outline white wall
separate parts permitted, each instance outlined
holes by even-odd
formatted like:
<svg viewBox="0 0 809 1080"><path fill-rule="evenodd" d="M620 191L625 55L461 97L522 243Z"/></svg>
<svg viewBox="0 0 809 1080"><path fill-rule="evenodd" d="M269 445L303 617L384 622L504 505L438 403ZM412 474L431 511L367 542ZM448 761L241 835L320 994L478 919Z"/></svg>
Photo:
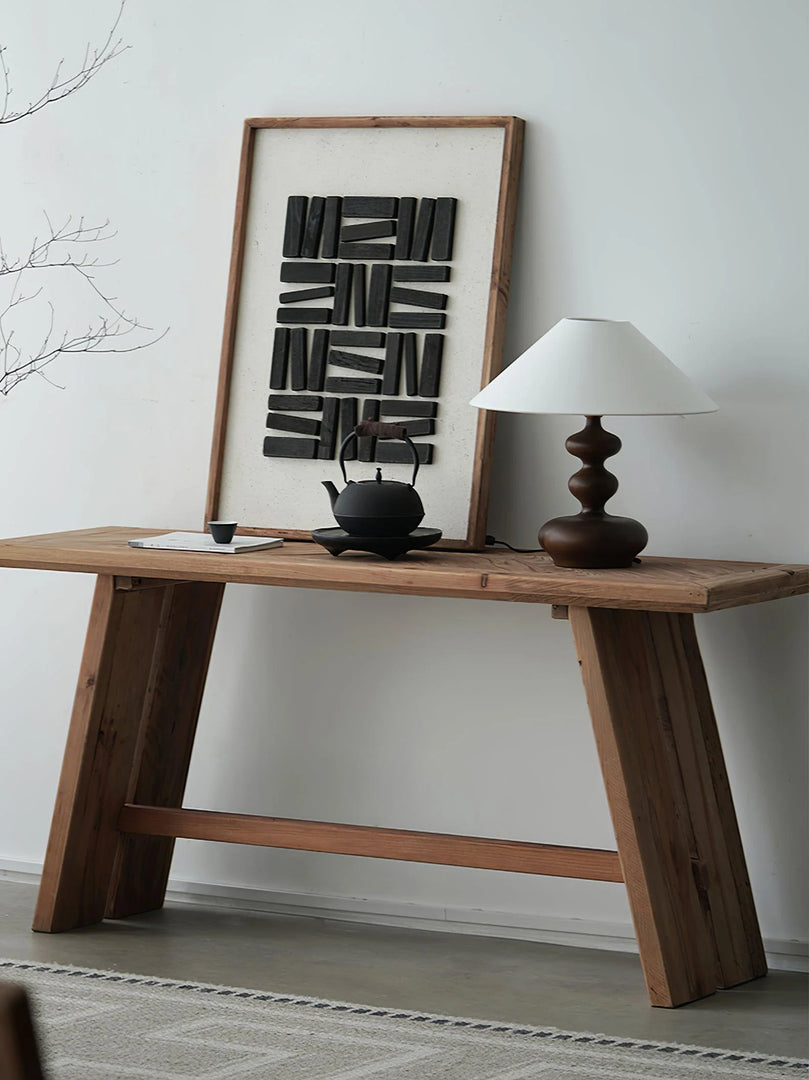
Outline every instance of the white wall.
<svg viewBox="0 0 809 1080"><path fill-rule="evenodd" d="M198 528L203 512L242 120L247 115L517 114L528 122L505 357L511 359L562 316L580 314L630 319L721 404L717 416L616 420L625 446L616 464L622 488L610 507L642 518L650 531L649 553L775 561L806 560L807 150L805 129L807 10L804 0L433 0L284 3L129 0L120 31L131 47L77 95L0 131L0 233L8 250L20 249L47 213L111 219L118 230L109 279L126 307L169 334L153 348L123 356L75 357L48 371L62 389L33 378L0 402L1 536L111 524ZM543 607L229 587L186 802L194 806L607 847L614 842L568 628ZM806 600L802 598L702 617L698 621L765 937L807 941ZM173 867L177 878L313 897L312 902L500 923L533 928L629 923L622 886L183 842ZM0 615L3 685L0 719L0 862L36 865L42 860L93 581L89 578L3 570ZM561 446L571 420L502 416L496 445L489 531L518 545L532 546L539 522L574 508L564 484L576 465ZM7 9L1 29L19 103L36 96L55 63L103 36L116 6L97 0L40 0Z"/></svg>

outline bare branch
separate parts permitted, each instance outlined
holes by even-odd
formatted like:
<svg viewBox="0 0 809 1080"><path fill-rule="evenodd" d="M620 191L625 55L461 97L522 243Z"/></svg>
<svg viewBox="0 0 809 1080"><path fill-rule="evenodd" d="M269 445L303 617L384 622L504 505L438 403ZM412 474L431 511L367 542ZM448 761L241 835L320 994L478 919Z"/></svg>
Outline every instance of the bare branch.
<svg viewBox="0 0 809 1080"><path fill-rule="evenodd" d="M14 387L35 373L43 376L43 369L65 354L131 352L147 347L162 338L168 330L158 334L126 311L97 281L97 273L115 264L100 260L92 247L116 236L107 220L99 225L88 224L82 216L76 222L70 216L56 228L46 213L47 231L43 237L35 236L25 254L11 258L0 241L0 285L4 299L0 297L0 396L6 396ZM72 75L63 74L64 58L60 60L47 89L23 108L15 109L11 103L14 90L5 47L0 46L0 124L7 124L34 115L46 106L66 98L86 85L108 62L130 47L115 36L127 0L121 0L118 14L102 45L94 49L87 45L80 66ZM77 301L102 309L80 334L57 328L56 310L49 296L63 285L69 287L67 309L75 313ZM146 340L140 340L139 330L147 334Z"/></svg>
<svg viewBox="0 0 809 1080"><path fill-rule="evenodd" d="M5 278L8 290L5 305L0 312L0 396L4 396L30 375L37 373L63 355L83 353L133 352L161 340L167 330L159 334L126 312L112 295L100 287L96 279L96 271L112 266L83 250L77 257L72 249L76 246L102 243L115 236L107 222L97 225L87 224L82 216L76 224L70 216L62 225L55 227L46 215L48 230L44 238L34 237L26 254L12 259L0 244L0 282ZM71 281L78 282L88 298L100 302L103 312L80 333L56 332L54 304L48 299L47 327L39 340L26 347L19 343L18 327L12 325L12 318L24 304L30 304L42 296L46 287L51 290ZM144 331L149 337L137 343L122 342L122 338L136 331Z"/></svg>
<svg viewBox="0 0 809 1080"><path fill-rule="evenodd" d="M59 338L54 337L53 308L51 304L51 320L44 338L38 348L25 354L13 341L13 332L7 335L3 324L9 309L0 312L0 355L3 359L3 366L0 370L0 396L5 396L21 382L34 374L41 374L43 369L63 355L82 353L128 353L138 351L156 343L168 333L168 328L146 341L135 344L115 344L118 340L142 327L134 320L125 324L101 317L83 332L72 336L66 331Z"/></svg>
<svg viewBox="0 0 809 1080"><path fill-rule="evenodd" d="M10 261L0 241L0 277L19 273L31 269L57 268L66 266L81 267L104 267L114 265L114 262L103 263L85 253L76 259L69 245L94 243L114 238L118 232L111 231L108 220L100 225L86 225L83 216L77 225L71 227L72 217L68 217L62 226L55 229L46 213L45 218L48 225L48 236L42 241L35 235L27 254ZM62 244L66 250L59 251Z"/></svg>
<svg viewBox="0 0 809 1080"><path fill-rule="evenodd" d="M0 124L8 124L33 115L48 105L61 100L82 88L110 61L132 46L124 44L121 38L113 39L126 3L122 0L117 16L103 44L92 51L89 42L79 69L73 75L62 75L64 57L59 61L49 86L37 99L31 101L23 108L16 110L11 107L10 100L13 94L9 67L5 55L6 49L0 45L0 71L2 75L2 109L0 113Z"/></svg>

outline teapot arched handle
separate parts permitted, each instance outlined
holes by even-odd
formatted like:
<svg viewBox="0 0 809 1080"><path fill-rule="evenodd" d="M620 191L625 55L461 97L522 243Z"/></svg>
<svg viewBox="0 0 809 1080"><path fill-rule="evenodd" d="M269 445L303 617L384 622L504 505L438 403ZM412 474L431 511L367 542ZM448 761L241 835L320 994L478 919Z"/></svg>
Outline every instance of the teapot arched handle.
<svg viewBox="0 0 809 1080"><path fill-rule="evenodd" d="M401 439L409 445L413 457L414 467L410 485L414 487L420 464L417 448L407 434L406 427L402 425L369 420L365 420L356 425L353 431L348 434L342 442L339 451L339 463L345 483L348 483L344 460L346 448L352 440L358 437L367 436L384 439Z"/></svg>

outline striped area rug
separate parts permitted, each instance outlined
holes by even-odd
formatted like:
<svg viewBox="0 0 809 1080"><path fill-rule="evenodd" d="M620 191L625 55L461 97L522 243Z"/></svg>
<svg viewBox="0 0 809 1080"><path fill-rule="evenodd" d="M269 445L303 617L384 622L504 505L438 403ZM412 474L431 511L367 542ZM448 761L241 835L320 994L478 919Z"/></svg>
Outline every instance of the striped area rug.
<svg viewBox="0 0 809 1080"><path fill-rule="evenodd" d="M25 985L32 999L48 1080L339 1080L603 1080L772 1080L777 1077L809 1076L809 1061L769 1056L402 1011L286 995L40 963L0 960L0 979Z"/></svg>

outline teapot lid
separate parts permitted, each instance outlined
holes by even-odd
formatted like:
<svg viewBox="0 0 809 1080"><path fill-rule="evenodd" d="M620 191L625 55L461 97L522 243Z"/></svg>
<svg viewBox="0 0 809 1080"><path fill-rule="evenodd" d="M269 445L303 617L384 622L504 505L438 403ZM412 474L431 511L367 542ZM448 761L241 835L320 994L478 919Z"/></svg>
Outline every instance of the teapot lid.
<svg viewBox="0 0 809 1080"><path fill-rule="evenodd" d="M413 487L412 483L383 478L381 468L377 466L376 475L373 479L358 480L360 481L350 480L346 481L350 485L394 485L408 487Z"/></svg>
<svg viewBox="0 0 809 1080"><path fill-rule="evenodd" d="M391 480L384 480L380 478L360 481L350 481L339 495L336 504L340 514L361 517L389 517L409 516L415 513L423 513L423 507L418 493L410 483Z"/></svg>

